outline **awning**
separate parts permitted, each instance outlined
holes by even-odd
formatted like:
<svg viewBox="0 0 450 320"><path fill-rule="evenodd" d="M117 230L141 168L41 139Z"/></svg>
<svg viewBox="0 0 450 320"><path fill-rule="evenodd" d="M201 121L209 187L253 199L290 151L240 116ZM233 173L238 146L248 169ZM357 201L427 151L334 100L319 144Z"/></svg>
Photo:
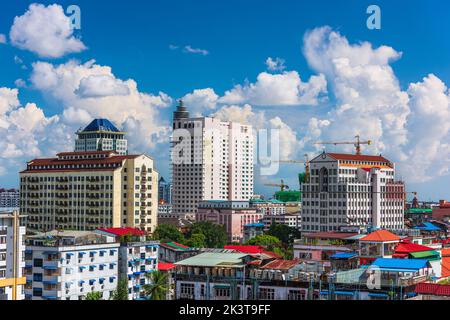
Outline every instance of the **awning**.
<svg viewBox="0 0 450 320"><path fill-rule="evenodd" d="M106 264L101 264L98 266L105 267L106 267Z"/></svg>
<svg viewBox="0 0 450 320"><path fill-rule="evenodd" d="M357 256L357 253L349 252L351 253L344 252L340 252L342 253L337 253L330 256L330 258L335 259L349 259Z"/></svg>
<svg viewBox="0 0 450 320"><path fill-rule="evenodd" d="M385 298L389 297L389 295L384 293L369 293L368 296L371 297L387 297Z"/></svg>
<svg viewBox="0 0 450 320"><path fill-rule="evenodd" d="M140 275L143 273L141 272L135 272L133 273L135 276Z"/></svg>
<svg viewBox="0 0 450 320"><path fill-rule="evenodd" d="M86 252L80 252L78 253L80 257L81 256L82 256L86 254Z"/></svg>
<svg viewBox="0 0 450 320"><path fill-rule="evenodd" d="M96 279L92 279L90 280L89 281L90 286L91 285L95 283L96 281Z"/></svg>
<svg viewBox="0 0 450 320"><path fill-rule="evenodd" d="M213 288L216 289L229 289L230 287L230 285L228 284L216 284L218 285L214 285Z"/></svg>
<svg viewBox="0 0 450 320"><path fill-rule="evenodd" d="M154 258L150 257L145 259L147 261L157 260L157 258Z"/></svg>
<svg viewBox="0 0 450 320"><path fill-rule="evenodd" d="M108 251L104 250L100 250L99 252L102 253L106 253Z"/></svg>
<svg viewBox="0 0 450 320"><path fill-rule="evenodd" d="M59 283L56 281L43 281L44 284L48 284L55 285Z"/></svg>
<svg viewBox="0 0 450 320"><path fill-rule="evenodd" d="M320 295L327 295L330 293L327 291L322 291L321 290Z"/></svg>
<svg viewBox="0 0 450 320"><path fill-rule="evenodd" d="M26 270L27 269L30 269L34 266L30 265L25 265Z"/></svg>
<svg viewBox="0 0 450 320"><path fill-rule="evenodd" d="M43 269L46 270L56 270L59 269L55 266L43 266Z"/></svg>
<svg viewBox="0 0 450 320"><path fill-rule="evenodd" d="M34 251L30 249L26 249L25 252L27 254L29 254L33 252Z"/></svg>
<svg viewBox="0 0 450 320"><path fill-rule="evenodd" d="M79 268L83 270L86 269L86 266L80 266Z"/></svg>
<svg viewBox="0 0 450 320"><path fill-rule="evenodd" d="M335 291L334 293L337 295L344 295L353 296L354 294L354 292L346 291Z"/></svg>
<svg viewBox="0 0 450 320"><path fill-rule="evenodd" d="M55 300L58 298L55 296L44 296L41 298L45 299L50 300Z"/></svg>
<svg viewBox="0 0 450 320"><path fill-rule="evenodd" d="M66 256L70 256L68 257L75 255L72 253L67 253Z"/></svg>
<svg viewBox="0 0 450 320"><path fill-rule="evenodd" d="M85 282L86 281L82 280L80 281L79 282L80 286L81 285L85 283Z"/></svg>
<svg viewBox="0 0 450 320"><path fill-rule="evenodd" d="M414 258L421 259L428 259L430 258L439 259L440 256L438 252L433 250L431 251L414 252L410 253Z"/></svg>
<svg viewBox="0 0 450 320"><path fill-rule="evenodd" d="M114 277L111 277L108 279L113 280L117 277L112 276Z"/></svg>

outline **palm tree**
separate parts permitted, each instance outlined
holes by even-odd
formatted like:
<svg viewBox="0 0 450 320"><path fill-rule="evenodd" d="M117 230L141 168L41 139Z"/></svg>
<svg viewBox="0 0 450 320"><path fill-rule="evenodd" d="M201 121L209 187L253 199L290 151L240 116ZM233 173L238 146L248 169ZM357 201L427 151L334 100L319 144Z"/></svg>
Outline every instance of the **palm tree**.
<svg viewBox="0 0 450 320"><path fill-rule="evenodd" d="M166 274L159 271L155 271L146 275L150 279L150 283L143 286L146 296L153 300L166 300L166 295L169 289L168 286L168 278Z"/></svg>
<svg viewBox="0 0 450 320"><path fill-rule="evenodd" d="M85 300L104 300L102 299L103 297L103 293L101 292L90 292L86 295Z"/></svg>

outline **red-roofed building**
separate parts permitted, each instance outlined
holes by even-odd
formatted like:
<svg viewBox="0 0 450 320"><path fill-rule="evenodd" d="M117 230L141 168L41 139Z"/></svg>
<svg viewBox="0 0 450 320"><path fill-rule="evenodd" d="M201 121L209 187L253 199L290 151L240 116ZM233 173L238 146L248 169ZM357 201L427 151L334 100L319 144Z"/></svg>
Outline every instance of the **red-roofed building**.
<svg viewBox="0 0 450 320"><path fill-rule="evenodd" d="M441 275L443 278L450 277L450 248L444 248L446 249L442 249L441 254L442 259L441 261L442 273Z"/></svg>
<svg viewBox="0 0 450 320"><path fill-rule="evenodd" d="M371 264L375 259L380 258L392 258L396 248L401 239L400 237L386 230L377 230L359 239L360 251L360 264L363 265Z"/></svg>
<svg viewBox="0 0 450 320"><path fill-rule="evenodd" d="M450 300L450 285L446 285L434 283L429 283L423 282L417 284L414 290L415 293L419 295L417 298L420 300Z"/></svg>
<svg viewBox="0 0 450 320"><path fill-rule="evenodd" d="M392 162L381 156L328 153L324 152L310 161L310 179L302 184L303 191L302 208L302 231L307 233L318 232L336 232L348 227L365 228L370 227L397 230L404 228L404 182L395 180L395 167Z"/></svg>
<svg viewBox="0 0 450 320"><path fill-rule="evenodd" d="M20 189L21 195L20 212L28 216L26 229L33 232L60 229L66 229L91 231L102 228L116 228L127 227L140 229L148 233L152 233L156 227L157 217L157 189L158 174L153 167L153 160L145 155L120 155L112 151L82 151L58 153L56 158L35 159L27 163L27 168L20 173ZM43 194L43 185L48 186Z"/></svg>
<svg viewBox="0 0 450 320"><path fill-rule="evenodd" d="M268 251L263 247L262 246L250 245L227 245L223 248L237 251L243 253L245 253L253 255L257 255L264 260L269 259L278 259L282 257L274 252Z"/></svg>
<svg viewBox="0 0 450 320"><path fill-rule="evenodd" d="M260 268L260 269L267 270L275 270L288 271L299 263L299 260L295 259L296 260L287 260L277 259L268 263L261 267Z"/></svg>

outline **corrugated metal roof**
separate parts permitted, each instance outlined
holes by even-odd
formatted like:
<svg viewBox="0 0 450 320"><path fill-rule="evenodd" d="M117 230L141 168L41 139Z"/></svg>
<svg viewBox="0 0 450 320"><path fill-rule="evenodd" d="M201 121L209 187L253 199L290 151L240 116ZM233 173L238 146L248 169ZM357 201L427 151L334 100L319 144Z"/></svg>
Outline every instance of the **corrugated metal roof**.
<svg viewBox="0 0 450 320"><path fill-rule="evenodd" d="M360 239L360 241L375 242L380 242L399 241L400 237L386 230L377 230L373 232Z"/></svg>
<svg viewBox="0 0 450 320"><path fill-rule="evenodd" d="M399 259L391 258L393 259L385 258L377 258L372 264L373 267L377 266L381 269L389 269L393 270L397 269L402 270L417 271L424 268L431 267L430 263L424 259Z"/></svg>
<svg viewBox="0 0 450 320"><path fill-rule="evenodd" d="M247 257L249 254L237 253L222 253L206 252L175 263L176 265L185 266L207 266L211 267L216 266L239 267L243 266L243 258Z"/></svg>
<svg viewBox="0 0 450 320"><path fill-rule="evenodd" d="M446 285L431 283L418 283L416 286L414 291L419 294L427 295L446 296L450 296L450 285Z"/></svg>

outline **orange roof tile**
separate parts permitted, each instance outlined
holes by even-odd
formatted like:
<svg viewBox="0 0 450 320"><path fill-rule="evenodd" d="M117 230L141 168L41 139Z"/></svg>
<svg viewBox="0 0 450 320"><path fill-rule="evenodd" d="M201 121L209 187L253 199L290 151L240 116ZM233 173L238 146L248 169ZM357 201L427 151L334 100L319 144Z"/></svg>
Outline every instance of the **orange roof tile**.
<svg viewBox="0 0 450 320"><path fill-rule="evenodd" d="M377 230L373 232L360 239L359 241L376 242L377 242L400 241L400 237L386 230Z"/></svg>
<svg viewBox="0 0 450 320"><path fill-rule="evenodd" d="M447 249L442 249L441 253L442 255L441 264L442 268L442 272L441 276L444 277L450 277L450 248L445 248Z"/></svg>

